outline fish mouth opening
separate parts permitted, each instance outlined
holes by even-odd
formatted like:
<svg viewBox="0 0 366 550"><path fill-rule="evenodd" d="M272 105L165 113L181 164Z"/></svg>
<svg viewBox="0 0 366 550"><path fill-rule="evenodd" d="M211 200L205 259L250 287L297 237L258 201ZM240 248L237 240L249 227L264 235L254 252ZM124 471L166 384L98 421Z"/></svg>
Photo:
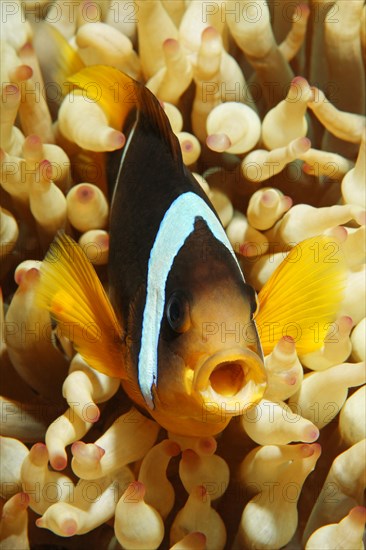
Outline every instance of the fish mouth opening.
<svg viewBox="0 0 366 550"><path fill-rule="evenodd" d="M213 390L217 393L225 397L231 397L237 394L243 386L245 382L245 375L243 366L239 363L230 361L222 363L215 367L209 378L209 381Z"/></svg>
<svg viewBox="0 0 366 550"><path fill-rule="evenodd" d="M266 376L264 366L260 357L250 349L240 349L224 350L216 353L209 358L196 370L193 383L194 390L199 393L205 404L224 408L227 414L234 416L242 413L246 409L259 401L263 396L266 386Z"/></svg>

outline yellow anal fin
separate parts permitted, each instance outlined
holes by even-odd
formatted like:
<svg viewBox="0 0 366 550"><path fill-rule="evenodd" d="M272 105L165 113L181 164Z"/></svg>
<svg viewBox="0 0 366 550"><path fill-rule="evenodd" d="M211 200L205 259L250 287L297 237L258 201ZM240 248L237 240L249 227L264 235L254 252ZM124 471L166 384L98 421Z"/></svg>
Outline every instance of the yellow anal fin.
<svg viewBox="0 0 366 550"><path fill-rule="evenodd" d="M37 305L48 310L58 323L61 333L72 341L76 349L93 368L111 377L125 378L122 351L122 330L102 285L93 267L78 244L65 234L60 233L52 244L41 266L41 278L37 293Z"/></svg>
<svg viewBox="0 0 366 550"><path fill-rule="evenodd" d="M269 354L282 336L292 336L296 343L296 348L299 355L305 354L321 348L330 325L334 321L342 299L346 282L346 266L340 245L334 238L325 236L318 236L303 241L294 247L263 287L258 296L260 306L256 317L256 321L264 354Z"/></svg>

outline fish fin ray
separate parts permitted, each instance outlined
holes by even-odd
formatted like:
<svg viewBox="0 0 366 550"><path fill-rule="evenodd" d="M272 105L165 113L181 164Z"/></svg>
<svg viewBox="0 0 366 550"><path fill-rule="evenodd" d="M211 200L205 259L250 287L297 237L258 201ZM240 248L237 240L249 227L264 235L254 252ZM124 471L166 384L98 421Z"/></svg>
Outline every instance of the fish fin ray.
<svg viewBox="0 0 366 550"><path fill-rule="evenodd" d="M332 237L318 236L303 241L295 246L286 258L278 267L260 291L258 297L260 306L255 318L264 354L269 354L282 336L289 335L295 339L297 352L299 356L320 349L323 345L330 323L334 321L343 297L346 281L346 269L344 257L340 246ZM330 254L328 246L337 245L337 252Z"/></svg>
<svg viewBox="0 0 366 550"><path fill-rule="evenodd" d="M93 368L111 377L126 378L123 362L122 344L123 332L103 287L93 267L78 244L64 233L59 233L42 263L40 284L37 290L37 305L48 310L58 323L61 332L64 336L72 341L76 349Z"/></svg>

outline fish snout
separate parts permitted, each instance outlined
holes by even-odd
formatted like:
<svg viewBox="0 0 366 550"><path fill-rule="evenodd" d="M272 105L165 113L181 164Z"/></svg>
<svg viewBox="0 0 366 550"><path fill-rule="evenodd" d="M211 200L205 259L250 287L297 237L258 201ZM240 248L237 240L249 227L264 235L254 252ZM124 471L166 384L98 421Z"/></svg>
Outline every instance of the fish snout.
<svg viewBox="0 0 366 550"><path fill-rule="evenodd" d="M266 376L263 362L257 354L248 349L234 348L234 349L217 352L204 361L202 365L196 369L193 384L194 389L203 399L206 405L219 406L229 415L236 416L243 413L246 409L259 401L263 396L266 386Z"/></svg>

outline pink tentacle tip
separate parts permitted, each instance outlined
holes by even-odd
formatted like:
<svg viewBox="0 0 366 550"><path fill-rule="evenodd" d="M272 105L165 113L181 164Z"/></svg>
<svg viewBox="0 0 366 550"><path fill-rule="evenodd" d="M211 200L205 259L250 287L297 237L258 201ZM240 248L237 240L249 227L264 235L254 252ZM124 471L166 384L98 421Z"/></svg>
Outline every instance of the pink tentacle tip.
<svg viewBox="0 0 366 550"><path fill-rule="evenodd" d="M80 441L75 441L71 446L71 451L72 455L76 458L81 458L87 454L89 454L86 450L86 445L84 442Z"/></svg>
<svg viewBox="0 0 366 550"><path fill-rule="evenodd" d="M208 27L204 29L201 36L202 40L202 41L206 41L214 39L216 39L219 37L219 33L215 27L209 26Z"/></svg>
<svg viewBox="0 0 366 550"><path fill-rule="evenodd" d="M295 76L291 82L291 85L299 86L304 87L302 86L307 86L309 85L307 81L304 77L300 76Z"/></svg>
<svg viewBox="0 0 366 550"><path fill-rule="evenodd" d="M313 175L314 173L314 167L309 164L305 162L302 165L302 170L305 174L309 175Z"/></svg>
<svg viewBox="0 0 366 550"><path fill-rule="evenodd" d="M106 451L101 447L97 445L95 445L96 451L98 452L100 459L104 456Z"/></svg>
<svg viewBox="0 0 366 550"><path fill-rule="evenodd" d="M11 73L11 78L18 82L23 82L30 79L33 75L33 70L29 65L23 64L16 67Z"/></svg>
<svg viewBox="0 0 366 550"><path fill-rule="evenodd" d="M346 316L341 316L338 321L339 327L340 330L344 332L349 332L352 328L354 325L354 323L352 317L348 316L344 315Z"/></svg>
<svg viewBox="0 0 366 550"><path fill-rule="evenodd" d="M67 457L65 456L58 455L58 456L52 458L50 461L52 468L57 471L61 471L65 469L67 465Z"/></svg>
<svg viewBox="0 0 366 550"><path fill-rule="evenodd" d="M180 47L179 43L176 39L172 38L167 38L163 43L163 48L166 52L171 53L175 53L179 51Z"/></svg>
<svg viewBox="0 0 366 550"><path fill-rule="evenodd" d="M48 454L48 450L45 444L41 442L37 442L39 443L36 443L31 447L29 457L30 455L31 460L36 462L37 463L43 463L45 460L47 463L49 455Z"/></svg>
<svg viewBox="0 0 366 550"><path fill-rule="evenodd" d="M287 210L286 211L290 209L292 207L293 203L293 199L290 197L286 195L285 194L282 198L283 207Z"/></svg>
<svg viewBox="0 0 366 550"><path fill-rule="evenodd" d="M261 202L266 206L272 206L276 204L278 196L275 190L271 189L269 189L264 192L261 198Z"/></svg>
<svg viewBox="0 0 366 550"><path fill-rule="evenodd" d="M308 81L304 77L300 76L296 76L291 82L290 88L292 92L296 91L296 98L293 98L292 101L297 100L303 100L308 101L312 99L313 95L310 87ZM305 97L301 97L303 93L306 93Z"/></svg>
<svg viewBox="0 0 366 550"><path fill-rule="evenodd" d="M343 226L336 226L333 230L332 236L333 236L339 240L342 243L346 241L348 237L348 233L346 228Z"/></svg>
<svg viewBox="0 0 366 550"><path fill-rule="evenodd" d="M315 455L316 459L318 459L321 454L322 450L322 448L320 444L318 443L312 443L311 447L313 448L313 452L311 456Z"/></svg>
<svg viewBox="0 0 366 550"><path fill-rule="evenodd" d="M303 433L302 438L304 442L311 443L317 440L319 436L319 429L315 426L307 426L303 431Z"/></svg>
<svg viewBox="0 0 366 550"><path fill-rule="evenodd" d="M313 455L314 453L314 449L313 444L303 444L305 445L301 445L300 450L302 458L307 458Z"/></svg>
<svg viewBox="0 0 366 550"><path fill-rule="evenodd" d="M41 137L39 135L35 134L32 134L27 136L25 142L33 145L37 145L41 143L42 143Z"/></svg>
<svg viewBox="0 0 366 550"><path fill-rule="evenodd" d="M298 138L292 142L291 142L290 146L296 155L300 155L307 152L311 147L311 143L310 139L306 137L301 137L303 138Z"/></svg>
<svg viewBox="0 0 366 550"><path fill-rule="evenodd" d="M300 137L298 142L301 147L306 151L311 148L311 141L310 139L306 137L302 137L301 139Z"/></svg>
<svg viewBox="0 0 366 550"><path fill-rule="evenodd" d="M212 437L208 437L206 438L202 437L201 439L200 437L198 444L198 448L201 453L206 455L210 455L214 454L217 448L217 441Z"/></svg>
<svg viewBox="0 0 366 550"><path fill-rule="evenodd" d="M109 246L109 240L110 242L109 235L107 234L100 234L102 235L98 235L96 239L96 243L103 251L108 250ZM100 414L100 413L99 409L98 409L99 413L98 414L98 419ZM99 407L96 406L95 404L96 408L98 408ZM91 420L94 422L95 422L95 420Z"/></svg>
<svg viewBox="0 0 366 550"><path fill-rule="evenodd" d="M91 201L95 196L95 190L91 187L87 185L81 185L77 188L76 193L76 197L80 203L87 203Z"/></svg>
<svg viewBox="0 0 366 550"><path fill-rule="evenodd" d="M42 180L50 182L52 178L52 166L50 162L44 158L39 165L39 173L42 179Z"/></svg>
<svg viewBox="0 0 366 550"><path fill-rule="evenodd" d="M105 453L105 450L101 447L93 443L87 444L82 441L77 441L72 444L71 448L71 452L75 459L81 461L92 461L98 463Z"/></svg>
<svg viewBox="0 0 366 550"><path fill-rule="evenodd" d="M339 241L339 243L343 243L347 240L348 234L347 229L343 226L336 226L332 228L325 232L326 235L333 237Z"/></svg>
<svg viewBox="0 0 366 550"><path fill-rule="evenodd" d="M129 485L126 491L131 491L132 491L132 494L129 492L130 496L133 496L132 495L139 500L139 501L143 500L145 495L146 491L145 485L142 482L138 481L134 481L129 484Z"/></svg>
<svg viewBox="0 0 366 550"><path fill-rule="evenodd" d="M246 257L250 257L250 249L253 244L252 242L245 242L239 245L239 253L244 256Z"/></svg>
<svg viewBox="0 0 366 550"><path fill-rule="evenodd" d="M210 149L216 152L223 152L230 148L232 144L230 139L226 134L222 133L218 134L214 134L210 135L206 138L206 144L209 148Z"/></svg>
<svg viewBox="0 0 366 550"><path fill-rule="evenodd" d="M90 9L91 13L91 14L88 13L88 19L90 20L95 19L93 18L99 15L99 13L98 6L92 1L88 0L84 0L83 3L83 9L88 11L89 12Z"/></svg>
<svg viewBox="0 0 366 550"><path fill-rule="evenodd" d="M36 443L32 446L31 451L34 449L40 450L41 449L47 449L47 447L45 443L41 442L38 442Z"/></svg>
<svg viewBox="0 0 366 550"><path fill-rule="evenodd" d="M284 352L289 353L294 351L296 346L295 341L293 337L289 335L286 335L281 338L278 343L278 347Z"/></svg>
<svg viewBox="0 0 366 550"><path fill-rule="evenodd" d="M113 151L121 148L125 145L126 139L125 135L123 133L116 130L113 130L110 134L108 140L109 144Z"/></svg>
<svg viewBox="0 0 366 550"><path fill-rule="evenodd" d="M21 285L24 279L24 276L26 272L26 269L18 269L14 274L14 279L15 283L19 286Z"/></svg>
<svg viewBox="0 0 366 550"><path fill-rule="evenodd" d="M75 520L70 518L71 519L65 519L60 526L60 529L65 536L72 536L76 534L78 528L77 523Z"/></svg>
<svg viewBox="0 0 366 550"><path fill-rule="evenodd" d="M308 4L302 3L297 6L297 11L298 9L301 13L301 16L303 16L307 18L310 14L310 6L309 8ZM296 11L295 9L295 13L296 14ZM295 17L297 16L295 15Z"/></svg>
<svg viewBox="0 0 366 550"><path fill-rule="evenodd" d="M18 86L14 84L8 84L4 86L3 91L6 96L18 96L20 95L20 91Z"/></svg>
<svg viewBox="0 0 366 550"><path fill-rule="evenodd" d="M23 148L28 146L32 148L37 148L37 149L42 145L42 141L40 137L41 136L35 135L37 134L34 134L27 136L24 143Z"/></svg>
<svg viewBox="0 0 366 550"><path fill-rule="evenodd" d="M190 152L192 151L194 146L193 145L192 141L185 139L187 140L182 141L181 144L182 151L186 152Z"/></svg>
<svg viewBox="0 0 366 550"><path fill-rule="evenodd" d="M202 548L204 548L207 540L206 536L204 533L200 532L197 531L197 532L190 533L189 538L190 536L190 542L202 545Z"/></svg>
<svg viewBox="0 0 366 550"><path fill-rule="evenodd" d="M287 378L286 377L286 381L287 385L292 386L296 385L297 381L298 381L298 377L296 376L291 376Z"/></svg>
<svg viewBox="0 0 366 550"><path fill-rule="evenodd" d="M83 413L83 419L88 422L95 423L99 420L100 416L100 411L98 407L95 403L89 403L85 411ZM106 249L107 249L108 245L105 247L100 247ZM98 244L100 243L95 243Z"/></svg>
<svg viewBox="0 0 366 550"><path fill-rule="evenodd" d="M31 43L32 42L26 42L19 51L19 55L21 56L25 53L27 55L34 53L34 49Z"/></svg>
<svg viewBox="0 0 366 550"><path fill-rule="evenodd" d="M181 450L181 449L178 443L175 442L170 440L166 440L165 445L164 444L166 454L171 457L177 456L180 454Z"/></svg>

